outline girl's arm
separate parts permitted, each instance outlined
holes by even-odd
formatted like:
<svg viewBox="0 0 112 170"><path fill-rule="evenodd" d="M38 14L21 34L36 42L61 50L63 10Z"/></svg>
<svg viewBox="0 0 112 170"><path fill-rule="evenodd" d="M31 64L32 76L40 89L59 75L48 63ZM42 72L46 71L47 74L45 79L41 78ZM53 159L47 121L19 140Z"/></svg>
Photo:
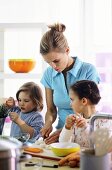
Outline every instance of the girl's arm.
<svg viewBox="0 0 112 170"><path fill-rule="evenodd" d="M59 138L59 142L73 142L74 129L73 128L71 129L66 129L66 127L64 126L60 134Z"/></svg>
<svg viewBox="0 0 112 170"><path fill-rule="evenodd" d="M86 148L90 147L90 125L88 120L86 119L85 118L86 123L84 123L84 120L82 120L82 125L81 122L80 120L79 123L80 125L81 123L81 127L75 127L75 142L77 143L82 147L88 147ZM86 126L82 126L83 123L84 124L86 124Z"/></svg>
<svg viewBox="0 0 112 170"><path fill-rule="evenodd" d="M70 114L72 115L67 116L66 120L65 125L62 130L59 137L59 142L69 142L73 141L74 137L73 138L74 132L74 125L76 121L76 116L74 114Z"/></svg>
<svg viewBox="0 0 112 170"><path fill-rule="evenodd" d="M20 128L22 132L26 132L30 134L30 138L32 138L34 134L34 128L33 128L25 123L26 122L22 120L16 112L10 112L9 114L12 121L16 123Z"/></svg>

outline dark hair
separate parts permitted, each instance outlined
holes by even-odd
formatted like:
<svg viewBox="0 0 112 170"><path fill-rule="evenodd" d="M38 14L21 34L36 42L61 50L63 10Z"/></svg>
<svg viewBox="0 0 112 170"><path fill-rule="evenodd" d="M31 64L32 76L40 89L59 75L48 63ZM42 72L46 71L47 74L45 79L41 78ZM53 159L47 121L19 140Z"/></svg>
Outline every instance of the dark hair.
<svg viewBox="0 0 112 170"><path fill-rule="evenodd" d="M98 103L100 100L101 99L99 90L97 85L94 81L88 80L80 80L82 81L78 81L69 88L72 90L78 95L79 99L82 99L84 97L90 100L92 104L98 104Z"/></svg>
<svg viewBox="0 0 112 170"><path fill-rule="evenodd" d="M59 24L60 23L56 24L47 26L51 29L45 33L42 38L40 44L40 53L43 55L45 55L52 51L56 49L58 52L62 52L62 53L66 51L64 50L68 47L68 43L64 35L63 36L63 32L64 32L66 28L64 24Z"/></svg>
<svg viewBox="0 0 112 170"><path fill-rule="evenodd" d="M18 100L20 92L28 92L30 95L30 97L34 103L37 107L34 109L40 111L43 109L43 101L42 90L41 89L36 83L32 82L26 82L28 83L24 83L17 92L16 95L17 100Z"/></svg>

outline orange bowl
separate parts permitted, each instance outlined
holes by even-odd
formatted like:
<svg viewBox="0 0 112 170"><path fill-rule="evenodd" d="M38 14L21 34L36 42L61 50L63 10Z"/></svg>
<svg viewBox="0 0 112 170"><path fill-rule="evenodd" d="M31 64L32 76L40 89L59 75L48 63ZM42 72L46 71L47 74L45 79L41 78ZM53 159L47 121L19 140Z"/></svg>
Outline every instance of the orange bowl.
<svg viewBox="0 0 112 170"><path fill-rule="evenodd" d="M33 59L9 59L8 61L9 67L11 70L17 73L27 73L31 71L35 66L36 65L36 61Z"/></svg>

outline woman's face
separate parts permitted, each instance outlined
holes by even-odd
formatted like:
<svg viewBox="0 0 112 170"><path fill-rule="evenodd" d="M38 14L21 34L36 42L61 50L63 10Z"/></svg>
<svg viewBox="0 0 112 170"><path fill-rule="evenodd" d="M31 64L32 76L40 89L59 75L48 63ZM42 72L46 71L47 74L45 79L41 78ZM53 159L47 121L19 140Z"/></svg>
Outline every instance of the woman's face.
<svg viewBox="0 0 112 170"><path fill-rule="evenodd" d="M78 94L77 96L77 92L76 94L73 90L70 89L69 94L71 101L71 106L74 112L77 113L83 113L83 108L82 99L79 99Z"/></svg>
<svg viewBox="0 0 112 170"><path fill-rule="evenodd" d="M68 54L69 52L69 48L65 53L61 53L56 51L49 52L49 53L43 56L44 60L54 69L58 72L62 72L67 66L68 68L69 58Z"/></svg>
<svg viewBox="0 0 112 170"><path fill-rule="evenodd" d="M22 90L19 94L18 99L18 104L22 112L24 113L32 111L35 107L35 105L29 95L28 92L23 92Z"/></svg>

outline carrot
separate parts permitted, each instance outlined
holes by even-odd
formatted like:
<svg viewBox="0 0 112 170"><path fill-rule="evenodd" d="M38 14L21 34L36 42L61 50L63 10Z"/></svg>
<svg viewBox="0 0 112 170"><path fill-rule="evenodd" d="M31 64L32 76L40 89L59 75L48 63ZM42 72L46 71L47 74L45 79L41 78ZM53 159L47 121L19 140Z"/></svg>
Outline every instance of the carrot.
<svg viewBox="0 0 112 170"><path fill-rule="evenodd" d="M73 164L71 165L72 168L74 166L75 167L80 160L80 153L79 152L72 153L61 159L61 160L58 162L59 166L67 165L66 164L69 165L69 164ZM72 165L74 165L72 166ZM71 162L71 163L70 162ZM74 162L74 163L73 163Z"/></svg>
<svg viewBox="0 0 112 170"><path fill-rule="evenodd" d="M24 151L33 152L34 153L38 153L43 152L43 149L39 148L26 147L25 149L24 147Z"/></svg>

